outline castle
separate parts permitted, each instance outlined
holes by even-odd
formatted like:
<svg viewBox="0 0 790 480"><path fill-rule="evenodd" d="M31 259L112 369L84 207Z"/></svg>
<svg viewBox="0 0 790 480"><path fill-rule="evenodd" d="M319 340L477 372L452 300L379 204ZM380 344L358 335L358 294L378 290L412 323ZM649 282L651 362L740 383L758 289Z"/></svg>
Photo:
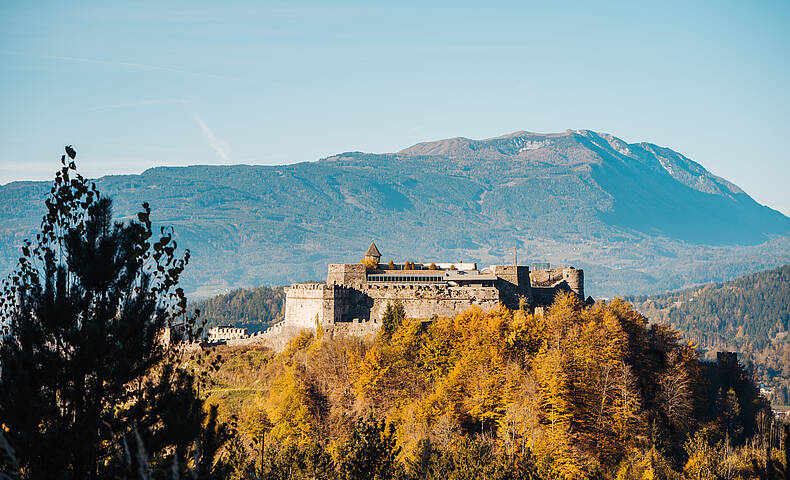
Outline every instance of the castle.
<svg viewBox="0 0 790 480"><path fill-rule="evenodd" d="M381 263L381 253L373 242L359 264L329 264L326 283L296 283L286 289L285 319L271 329L271 336L279 339L290 338L303 329L316 330L318 326L331 335L340 334L363 335L377 331L388 303L401 302L407 317L423 319L454 316L476 305L486 312L501 304L513 309L525 306L532 310L540 310L551 304L556 293L560 291L573 292L584 301L583 271L572 267L550 269L548 265L533 271L525 265L493 265L485 269L478 269L476 264L472 263Z"/></svg>

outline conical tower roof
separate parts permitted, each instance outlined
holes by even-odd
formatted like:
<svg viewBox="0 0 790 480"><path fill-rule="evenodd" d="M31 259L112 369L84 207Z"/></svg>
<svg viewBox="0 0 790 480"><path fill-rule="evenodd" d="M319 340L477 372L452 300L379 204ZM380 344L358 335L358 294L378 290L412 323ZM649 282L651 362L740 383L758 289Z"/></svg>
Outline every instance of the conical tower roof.
<svg viewBox="0 0 790 480"><path fill-rule="evenodd" d="M381 254L374 242L371 242L371 243L365 254L365 256L376 257L380 258Z"/></svg>

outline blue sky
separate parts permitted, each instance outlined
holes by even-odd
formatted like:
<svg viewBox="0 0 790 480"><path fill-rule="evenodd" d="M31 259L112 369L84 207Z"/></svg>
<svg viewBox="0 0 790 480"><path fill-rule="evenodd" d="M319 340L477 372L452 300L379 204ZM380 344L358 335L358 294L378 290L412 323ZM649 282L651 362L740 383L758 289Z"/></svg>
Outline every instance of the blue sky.
<svg viewBox="0 0 790 480"><path fill-rule="evenodd" d="M345 151L391 152L421 141L458 136L484 138L521 130L551 133L580 127L610 133L630 142L648 141L677 150L740 186L759 201L790 214L790 159L788 155L790 46L790 2L407 2L33 2L0 0L0 181L51 178L64 143L77 146L81 168L86 174L136 173L155 165L222 164L274 164L313 160Z"/></svg>

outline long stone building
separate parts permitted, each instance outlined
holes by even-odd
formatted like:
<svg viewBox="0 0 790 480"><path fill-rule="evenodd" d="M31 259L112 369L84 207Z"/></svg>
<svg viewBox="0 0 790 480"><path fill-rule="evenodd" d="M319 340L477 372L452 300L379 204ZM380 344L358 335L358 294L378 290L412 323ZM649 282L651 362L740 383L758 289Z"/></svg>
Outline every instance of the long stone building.
<svg viewBox="0 0 790 480"><path fill-rule="evenodd" d="M584 301L583 271L572 267L548 268L532 271L526 265L494 265L480 270L475 263L395 263L381 264L381 254L375 244L371 243L361 262L353 264L329 264L326 283L298 283L286 289L285 319L271 332L279 338L289 338L302 329L315 330L319 324L329 334L363 335L377 331L388 302L401 302L407 317L428 319L433 316L454 316L476 305L486 312L501 304L514 309L525 303L529 309L540 309L550 304L558 291L573 292Z"/></svg>

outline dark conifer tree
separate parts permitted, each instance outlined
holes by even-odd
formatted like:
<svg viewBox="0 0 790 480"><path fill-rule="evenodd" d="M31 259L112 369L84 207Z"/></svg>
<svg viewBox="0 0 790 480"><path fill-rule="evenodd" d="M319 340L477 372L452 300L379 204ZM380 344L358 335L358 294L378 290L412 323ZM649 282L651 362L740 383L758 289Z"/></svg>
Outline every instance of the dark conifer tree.
<svg viewBox="0 0 790 480"><path fill-rule="evenodd" d="M401 324L405 318L405 311L402 303L398 301L393 302L388 302L383 316L382 317L382 335L386 338L390 338Z"/></svg>
<svg viewBox="0 0 790 480"><path fill-rule="evenodd" d="M186 297L177 283L190 257L187 249L179 259L172 230L160 229L160 238L154 239L148 204L133 222L112 222L112 200L99 194L94 184L77 173L73 160L76 154L69 146L48 196L41 231L33 241L25 240L17 268L4 283L0 303L0 318L3 328L0 349L0 419L22 478L37 479L129 477L132 471L135 479L159 469L184 474L188 467L203 474L211 471L216 451L227 437L226 427L204 413L202 402L194 395L194 377L181 367L179 350L163 341L162 333L179 323L190 333L199 333L195 327L196 316L186 315Z"/></svg>
<svg viewBox="0 0 790 480"><path fill-rule="evenodd" d="M397 478L402 472L397 460L400 448L396 446L395 429L391 423L388 427L383 420L379 421L372 414L366 418L362 418L356 421L353 426L350 440L343 447L341 460L338 466L341 477L346 480L359 480L363 479L382 480Z"/></svg>

